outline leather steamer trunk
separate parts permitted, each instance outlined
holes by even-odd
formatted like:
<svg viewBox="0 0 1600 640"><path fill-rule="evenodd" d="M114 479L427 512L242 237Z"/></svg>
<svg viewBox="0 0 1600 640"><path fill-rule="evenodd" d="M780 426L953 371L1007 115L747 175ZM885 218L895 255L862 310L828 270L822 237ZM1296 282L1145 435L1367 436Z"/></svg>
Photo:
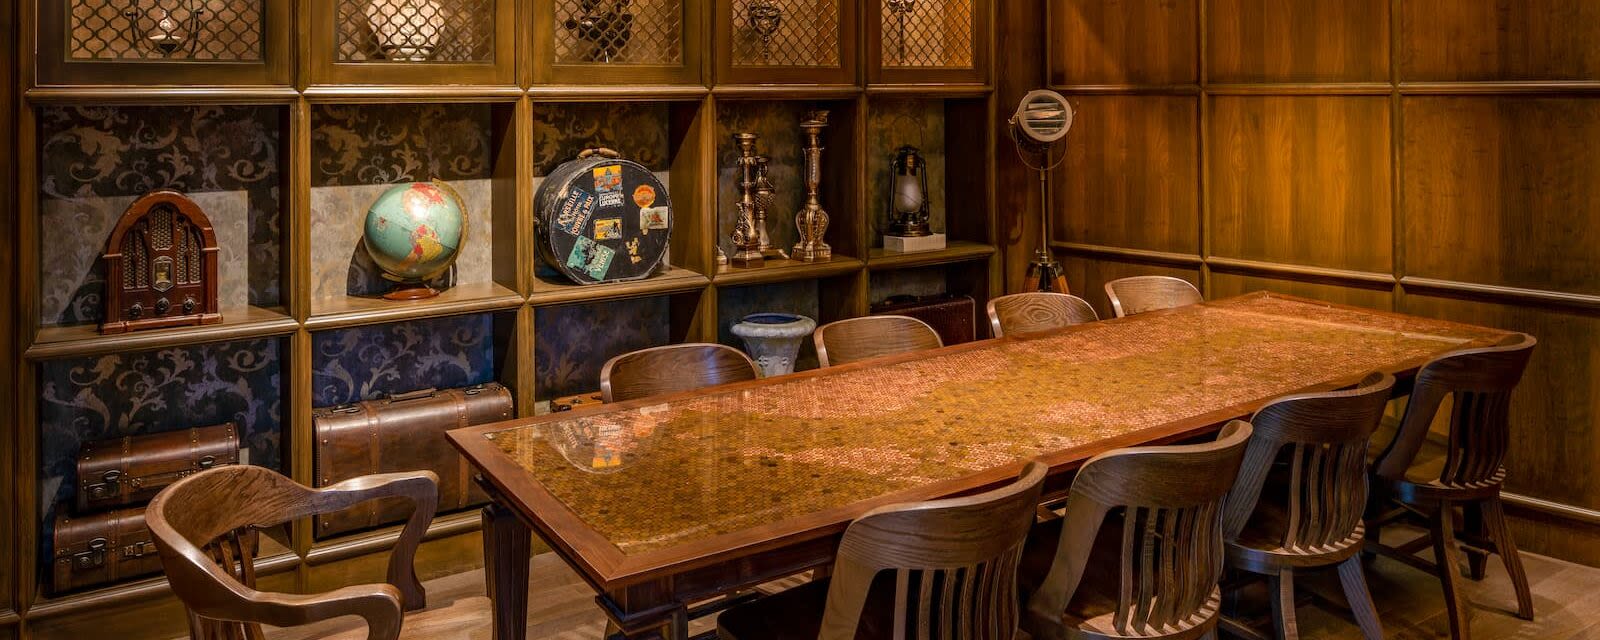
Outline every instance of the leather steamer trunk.
<svg viewBox="0 0 1600 640"><path fill-rule="evenodd" d="M924 321L936 331L945 346L970 342L975 339L976 303L972 297L946 294L922 297L906 296L894 296L880 303L873 304L870 309L871 315L902 315Z"/></svg>
<svg viewBox="0 0 1600 640"><path fill-rule="evenodd" d="M144 507L134 507L80 516L68 514L65 505L60 505L55 519L53 537L53 568L50 592L54 595L87 587L112 583L159 573L162 568L151 533L145 523Z"/></svg>
<svg viewBox="0 0 1600 640"><path fill-rule="evenodd" d="M389 398L319 409L312 414L316 440L315 471L317 484L320 488L353 478L380 473L428 470L439 475L439 512L447 512L486 502L488 497L473 483L469 464L448 443L444 435L450 429L512 419L514 405L510 391L500 384L491 383L462 389L438 390L430 389L395 395ZM365 503L343 511L316 517L316 536L323 537L400 522L409 517L411 506L405 500L391 499Z"/></svg>
<svg viewBox="0 0 1600 640"><path fill-rule="evenodd" d="M239 463L240 445L237 428L232 422L220 425L194 428L88 443L81 447L76 465L78 481L76 511L82 513L142 503L151 499L163 488L185 477L210 468Z"/></svg>

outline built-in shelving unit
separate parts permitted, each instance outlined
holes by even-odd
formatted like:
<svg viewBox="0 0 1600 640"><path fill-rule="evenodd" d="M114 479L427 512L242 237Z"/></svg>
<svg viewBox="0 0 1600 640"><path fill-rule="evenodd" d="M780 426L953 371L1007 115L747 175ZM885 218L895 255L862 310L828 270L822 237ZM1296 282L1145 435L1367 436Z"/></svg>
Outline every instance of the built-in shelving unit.
<svg viewBox="0 0 1600 640"><path fill-rule="evenodd" d="M230 0L223 33L241 33L249 42L160 56L71 12L115 5L109 0L25 1L20 50L41 52L20 79L18 346L19 447L4 490L16 483L19 518L5 547L29 550L11 584L0 569L0 603L17 600L21 612L8 622L0 604L0 639L17 627L29 638L65 638L158 619L181 621L160 578L136 580L63 595L46 595L49 519L69 453L82 440L243 418L254 464L267 464L305 484L313 484L312 410L321 403L445 385L418 354L452 359L468 378L512 387L520 416L533 415L560 391L597 388L598 363L622 350L668 342L733 340L724 327L744 311L783 307L813 314L820 323L863 315L907 273L918 285L986 299L1000 288L991 126L954 126L994 115L991 0L924 1L906 33L880 0L777 2L791 17L764 47L746 19L747 0L635 0L632 43L609 55L569 32L564 22L585 4L577 0L428 0L445 22L429 61L386 58L355 0ZM113 223L130 197L159 186L207 195L233 233L224 240L223 323L110 336L98 333L100 226ZM588 146L611 146L663 175L674 203L670 265L646 280L593 286L576 286L541 269L534 245L534 194L544 174ZM464 190L474 233L443 295L414 303L382 300L363 282L354 238L374 188L435 177ZM813 263L777 259L755 269L717 263L731 228L731 132L753 127L774 160L782 207L768 223L783 249L793 244L792 212L802 196L798 119L816 107L831 110L822 188L834 259ZM294 521L268 555L262 583L295 591L380 579L392 529L318 540L309 521ZM934 168L935 228L950 236L946 250L918 254L885 253L880 239L889 161L902 143L922 147ZM426 575L464 570L478 563L477 516L468 512L441 515L418 559ZM176 387L225 382L252 395L239 406L172 396L163 410L132 404L110 377L159 375ZM384 373L351 370L360 359L386 358ZM89 401L112 413L137 406L128 418L90 417ZM77 225L70 241L60 238L63 223Z"/></svg>

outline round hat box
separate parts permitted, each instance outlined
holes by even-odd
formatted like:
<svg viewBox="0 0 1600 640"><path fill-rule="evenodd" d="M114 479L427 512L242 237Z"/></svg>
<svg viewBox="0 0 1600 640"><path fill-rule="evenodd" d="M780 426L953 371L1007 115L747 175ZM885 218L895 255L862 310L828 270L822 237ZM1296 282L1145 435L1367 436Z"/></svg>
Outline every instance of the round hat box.
<svg viewBox="0 0 1600 640"><path fill-rule="evenodd" d="M671 205L665 186L643 165L620 158L616 152L605 149L584 151L577 159L558 166L543 182L535 195L537 249L546 264L579 285L637 280L649 277L662 262L669 245L672 224Z"/></svg>

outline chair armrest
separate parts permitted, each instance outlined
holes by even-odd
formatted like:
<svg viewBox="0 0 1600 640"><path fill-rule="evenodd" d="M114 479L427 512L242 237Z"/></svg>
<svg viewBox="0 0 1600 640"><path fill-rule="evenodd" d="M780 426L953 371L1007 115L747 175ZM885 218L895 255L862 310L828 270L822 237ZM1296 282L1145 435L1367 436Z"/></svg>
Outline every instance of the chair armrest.
<svg viewBox="0 0 1600 640"><path fill-rule="evenodd" d="M414 558L423 536L436 514L438 502L438 476L430 471L370 475L349 480L316 490L318 513L337 511L368 501L396 497L409 499L413 504L413 512L405 524L391 554L386 581L400 591L405 610L416 610L425 607L425 591L415 573Z"/></svg>
<svg viewBox="0 0 1600 640"><path fill-rule="evenodd" d="M398 637L402 625L403 615L399 590L390 584L369 584L348 587L325 593L306 595L257 592L250 605L249 618L238 622L258 623L279 627L299 626L345 616L359 616L368 624L368 640L393 640Z"/></svg>

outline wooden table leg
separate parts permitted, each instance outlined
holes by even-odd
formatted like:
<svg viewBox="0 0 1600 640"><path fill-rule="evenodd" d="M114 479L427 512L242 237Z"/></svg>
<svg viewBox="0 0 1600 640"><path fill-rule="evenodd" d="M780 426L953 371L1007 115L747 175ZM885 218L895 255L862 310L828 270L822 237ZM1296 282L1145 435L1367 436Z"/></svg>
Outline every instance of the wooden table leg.
<svg viewBox="0 0 1600 640"><path fill-rule="evenodd" d="M527 606L529 587L529 568L531 548L531 529L517 517L515 513L496 501L483 509L483 535L486 587L492 608L494 639L499 640L525 640L527 633Z"/></svg>

